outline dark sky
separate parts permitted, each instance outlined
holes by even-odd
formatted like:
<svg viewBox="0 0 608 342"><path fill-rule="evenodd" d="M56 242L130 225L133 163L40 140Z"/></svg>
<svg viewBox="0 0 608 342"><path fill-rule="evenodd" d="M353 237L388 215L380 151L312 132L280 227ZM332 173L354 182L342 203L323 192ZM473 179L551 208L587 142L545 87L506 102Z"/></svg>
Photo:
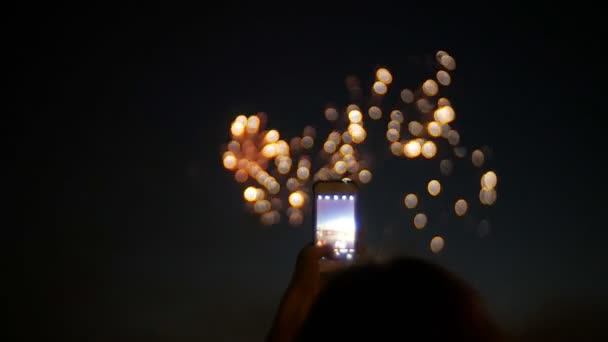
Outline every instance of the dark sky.
<svg viewBox="0 0 608 342"><path fill-rule="evenodd" d="M448 244L444 254L432 258L476 285L501 324L514 332L525 332L555 312L598 319L594 312L606 313L607 259L604 247L608 235L603 217L605 138L602 70L606 67L600 49L604 41L595 8L523 7L466 7L382 5L374 2L319 9L226 4L221 7L41 7L16 9L11 42L17 58L19 117L6 129L16 148L18 170L25 179L18 197L27 209L19 219L25 226L17 244L23 258L23 277L28 295L16 317L29 319L22 333L107 340L136 338L160 340L261 341L288 279L296 252L311 236L309 228L283 225L265 229L242 211L242 189L221 166L220 144L227 142L229 125L236 113L268 112L271 125L287 135L297 135L305 124L322 124L325 103L345 100L344 78L353 73L368 82L377 66L388 66L398 80L415 85L428 76L426 62L439 48L450 52L458 63L449 95L459 114L459 125L467 145L493 147L492 167L499 173L499 200L488 214L492 232L481 240L461 222L445 230ZM412 186L403 174L420 174L387 166L361 195L362 221L370 232L370 243L393 253L422 250L431 235L414 235L394 185Z"/></svg>

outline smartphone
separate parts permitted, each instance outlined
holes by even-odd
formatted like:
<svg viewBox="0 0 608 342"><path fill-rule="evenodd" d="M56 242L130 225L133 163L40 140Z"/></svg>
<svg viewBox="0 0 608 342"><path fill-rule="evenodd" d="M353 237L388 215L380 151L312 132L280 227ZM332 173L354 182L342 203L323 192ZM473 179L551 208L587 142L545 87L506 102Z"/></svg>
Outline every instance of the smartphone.
<svg viewBox="0 0 608 342"><path fill-rule="evenodd" d="M314 204L314 241L317 246L329 245L333 248L335 260L351 261L355 259L356 241L358 226L357 206L358 196L358 188L356 184L348 179L336 181L320 181L313 184Z"/></svg>

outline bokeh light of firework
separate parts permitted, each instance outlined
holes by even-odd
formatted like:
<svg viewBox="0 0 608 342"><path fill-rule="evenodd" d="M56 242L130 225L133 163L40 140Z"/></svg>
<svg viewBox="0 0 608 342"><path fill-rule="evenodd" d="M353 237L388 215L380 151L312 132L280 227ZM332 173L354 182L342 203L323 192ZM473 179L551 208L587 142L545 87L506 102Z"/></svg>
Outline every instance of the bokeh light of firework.
<svg viewBox="0 0 608 342"><path fill-rule="evenodd" d="M285 216L291 225L300 225L311 211L311 184L318 180L335 180L347 177L363 186L373 180L373 167L359 151L359 147L368 140L367 121L386 122L386 145L392 156L405 160L416 159L436 159L439 149L451 149L455 158L466 158L467 148L461 145L461 134L451 126L458 116L449 99L440 96L442 88L451 85L456 64L455 59L445 51L438 51L435 55L437 70L433 78L425 79L418 89L403 89L399 91L399 103L389 108L384 100L395 78L386 67L377 68L369 97L362 98L358 79L351 77L346 78L346 86L351 95L360 100L341 108L329 105L322 114L333 128L326 137L318 136L315 127L305 126L301 135L288 139L280 134L279 129L269 129L267 115L262 112L252 115L236 115L229 128L231 139L223 149L222 161L224 168L233 172L235 181L244 185L243 196L247 211L259 216L263 225L275 225ZM494 205L497 198L496 187L499 179L493 170L485 170L480 180L479 201L484 206ZM404 189L403 203L407 210L418 211L420 194L409 193ZM475 149L469 157L474 168L485 168L487 156L482 149ZM463 198L455 198L453 212L457 217L466 216L470 203ZM442 196L442 184L436 179L425 180L427 193L434 197ZM430 218L423 212L416 212L412 224L415 230L425 229ZM447 243L442 236L434 236L429 243L431 252L439 254ZM454 164L451 158L444 158L439 163L440 174L447 176L453 172ZM483 219L479 229L487 234L489 223Z"/></svg>

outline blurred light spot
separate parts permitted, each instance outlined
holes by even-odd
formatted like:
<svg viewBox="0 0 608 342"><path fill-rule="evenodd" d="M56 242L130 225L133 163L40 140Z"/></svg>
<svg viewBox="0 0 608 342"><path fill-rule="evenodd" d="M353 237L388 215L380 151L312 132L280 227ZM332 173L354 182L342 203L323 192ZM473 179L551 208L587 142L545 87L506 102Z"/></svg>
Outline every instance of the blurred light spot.
<svg viewBox="0 0 608 342"><path fill-rule="evenodd" d="M240 169L246 169L249 164L249 161L247 159L243 158L238 160L237 167Z"/></svg>
<svg viewBox="0 0 608 342"><path fill-rule="evenodd" d="M460 140L460 136L458 132L454 130L450 130L448 133L448 137L447 138L450 145L455 146L459 144Z"/></svg>
<svg viewBox="0 0 608 342"><path fill-rule="evenodd" d="M394 142L398 140L400 136L399 131L393 128L387 130L386 136L388 140L389 141Z"/></svg>
<svg viewBox="0 0 608 342"><path fill-rule="evenodd" d="M427 216L423 213L419 213L415 215L414 220L414 225L416 229L423 229L427 224L428 220Z"/></svg>
<svg viewBox="0 0 608 342"><path fill-rule="evenodd" d="M359 180L363 183L365 184L370 182L372 178L372 173L369 171L365 169L359 172Z"/></svg>
<svg viewBox="0 0 608 342"><path fill-rule="evenodd" d="M400 94L402 101L409 104L414 102L414 94L411 90L407 89L403 89Z"/></svg>
<svg viewBox="0 0 608 342"><path fill-rule="evenodd" d="M269 201L267 200L258 200L260 201L256 201L254 205L254 210L255 212L260 214L268 211L271 209L271 205Z"/></svg>
<svg viewBox="0 0 608 342"><path fill-rule="evenodd" d="M451 76L446 71L442 70L441 70L437 72L436 76L438 83L444 86L449 86L451 82Z"/></svg>
<svg viewBox="0 0 608 342"><path fill-rule="evenodd" d="M334 166L334 169L337 173L341 175L345 173L347 168L347 166L345 162L340 160L341 161L337 161Z"/></svg>
<svg viewBox="0 0 608 342"><path fill-rule="evenodd" d="M247 181L248 177L248 173L243 169L239 169L235 174L235 180L240 183L243 183Z"/></svg>
<svg viewBox="0 0 608 342"><path fill-rule="evenodd" d="M442 251L445 245L445 240L440 236L436 236L431 239L430 246L431 251L436 254Z"/></svg>
<svg viewBox="0 0 608 342"><path fill-rule="evenodd" d="M408 128L409 132L414 136L420 136L422 133L424 128L422 124L417 121L411 121L410 123L409 121Z"/></svg>
<svg viewBox="0 0 608 342"><path fill-rule="evenodd" d="M244 191L244 199L249 202L252 202L256 200L257 196L257 190L255 187L249 186L251 187L247 187Z"/></svg>
<svg viewBox="0 0 608 342"><path fill-rule="evenodd" d="M433 196L438 196L441 191L441 185L439 181L435 180L432 180L428 183L427 188L427 189L430 195Z"/></svg>
<svg viewBox="0 0 608 342"><path fill-rule="evenodd" d="M272 143L271 144L265 145L262 149L262 155L266 158L271 159L269 158L274 158L278 153L278 149L276 144Z"/></svg>
<svg viewBox="0 0 608 342"><path fill-rule="evenodd" d="M443 98L439 98L437 102L437 106L439 107L448 106L452 106L448 98L442 97Z"/></svg>
<svg viewBox="0 0 608 342"><path fill-rule="evenodd" d="M299 137L295 137L290 140L290 148L293 152L298 153L296 152L300 151L301 145L301 138Z"/></svg>
<svg viewBox="0 0 608 342"><path fill-rule="evenodd" d="M289 172L291 168L291 163L290 163L286 161L281 161L283 162L280 162L277 168L280 174L284 174L282 175L289 173Z"/></svg>
<svg viewBox="0 0 608 342"><path fill-rule="evenodd" d="M473 165L477 167L481 167L483 164L485 160L485 158L483 153L481 150L477 149L472 152L471 158Z"/></svg>
<svg viewBox="0 0 608 342"><path fill-rule="evenodd" d="M463 199L460 199L455 202L455 204L454 209L457 216L462 216L466 214L468 207L468 206L467 202Z"/></svg>
<svg viewBox="0 0 608 342"><path fill-rule="evenodd" d="M439 137L441 134L441 127L439 123L434 121L431 122L430 121L427 127L428 134L434 137Z"/></svg>
<svg viewBox="0 0 608 342"><path fill-rule="evenodd" d="M302 136L309 136L313 138L316 136L316 131L314 127L309 125L307 126L305 126Z"/></svg>
<svg viewBox="0 0 608 342"><path fill-rule="evenodd" d="M467 151L466 147L460 146L456 147L455 146L454 151L455 155L459 158L463 158L466 157Z"/></svg>
<svg viewBox="0 0 608 342"><path fill-rule="evenodd" d="M295 208L299 208L303 206L304 204L304 198L301 192L297 191L296 192L292 192L289 196L288 200L291 206Z"/></svg>
<svg viewBox="0 0 608 342"><path fill-rule="evenodd" d="M414 140L409 140L404 146L404 155L408 158L414 158L418 157L421 153L421 145L418 141Z"/></svg>
<svg viewBox="0 0 608 342"><path fill-rule="evenodd" d="M325 109L325 118L329 121L336 121L339 115L338 111L334 108L333 107L329 107Z"/></svg>
<svg viewBox="0 0 608 342"><path fill-rule="evenodd" d="M446 124L451 122L454 121L455 117L455 113L452 107L450 106L445 106L438 108L434 113L434 119L438 122L442 124Z"/></svg>
<svg viewBox="0 0 608 342"><path fill-rule="evenodd" d="M335 152L336 148L336 144L334 141L330 140L329 140L324 143L324 151L329 154L331 154Z"/></svg>
<svg viewBox="0 0 608 342"><path fill-rule="evenodd" d="M258 116L253 115L249 117L247 121L247 133L250 134L255 134L258 132L260 124L260 120Z"/></svg>
<svg viewBox="0 0 608 342"><path fill-rule="evenodd" d="M394 142L392 142L390 146L391 153L396 156L401 156L403 153L403 146L400 142L396 141Z"/></svg>
<svg viewBox="0 0 608 342"><path fill-rule="evenodd" d="M224 154L223 163L224 167L229 170L232 170L236 168L237 164L237 159L230 151L230 154Z"/></svg>
<svg viewBox="0 0 608 342"><path fill-rule="evenodd" d="M232 123L231 127L231 131L232 135L236 137L240 136L244 133L245 127L242 123L236 121Z"/></svg>
<svg viewBox="0 0 608 342"><path fill-rule="evenodd" d="M440 62L442 57L446 55L448 55L448 53L446 51L440 50L436 52L436 57L435 55L437 62Z"/></svg>
<svg viewBox="0 0 608 342"><path fill-rule="evenodd" d="M348 144L345 144L340 147L340 152L342 156L351 155L354 153L354 150L352 146Z"/></svg>
<svg viewBox="0 0 608 342"><path fill-rule="evenodd" d="M278 182L274 181L269 184L268 189L269 193L274 195L278 193L280 190L280 185Z"/></svg>
<svg viewBox="0 0 608 342"><path fill-rule="evenodd" d="M449 130L450 132L451 128L449 124L442 124L441 127L441 137L445 138L446 139L448 138Z"/></svg>
<svg viewBox="0 0 608 342"><path fill-rule="evenodd" d="M299 183L296 178L289 178L286 183L286 185L287 189L291 192L293 192L298 188L299 184Z"/></svg>
<svg viewBox="0 0 608 342"><path fill-rule="evenodd" d="M356 110L360 111L360 107L358 105L354 104L349 104L346 109L346 113L350 113L352 111Z"/></svg>
<svg viewBox="0 0 608 342"><path fill-rule="evenodd" d="M398 131L400 131L401 127L401 125L398 121L392 120L388 123L387 128L388 129L394 129Z"/></svg>
<svg viewBox="0 0 608 342"><path fill-rule="evenodd" d="M352 143L352 137L349 132L344 132L342 135L342 140L345 144L349 144Z"/></svg>
<svg viewBox="0 0 608 342"><path fill-rule="evenodd" d="M297 175L298 179L305 180L309 178L310 172L308 168L303 167L299 167L297 170Z"/></svg>
<svg viewBox="0 0 608 342"><path fill-rule="evenodd" d="M362 113L358 110L353 110L349 112L348 115L349 120L353 123L360 123L362 120Z"/></svg>
<svg viewBox="0 0 608 342"><path fill-rule="evenodd" d="M265 140L269 143L274 143L278 141L280 137L279 132L276 130L272 130L268 131L265 137Z"/></svg>
<svg viewBox="0 0 608 342"><path fill-rule="evenodd" d="M405 206L409 209L412 209L416 207L418 203L418 199L416 195L412 193L408 194L404 197L404 202Z"/></svg>
<svg viewBox="0 0 608 342"><path fill-rule="evenodd" d="M240 151L240 143L237 141L230 141L228 144L228 149L230 152L237 153Z"/></svg>
<svg viewBox="0 0 608 342"><path fill-rule="evenodd" d="M314 143L314 141L312 137L310 136L306 136L301 139L301 144L304 149L310 149L313 147Z"/></svg>
<svg viewBox="0 0 608 342"><path fill-rule="evenodd" d="M439 89L438 85L434 80L430 79L429 79L424 82L422 87L423 93L427 96L433 96L437 95Z"/></svg>
<svg viewBox="0 0 608 342"><path fill-rule="evenodd" d="M422 154L425 158L429 159L434 157L435 156L437 152L437 148L434 142L432 141L426 141L422 146Z"/></svg>
<svg viewBox="0 0 608 342"><path fill-rule="evenodd" d="M493 171L489 171L482 175L481 180L481 184L482 188L490 189L494 189L496 187L497 183L497 176Z"/></svg>
<svg viewBox="0 0 608 342"><path fill-rule="evenodd" d="M280 222L280 215L277 211L273 210L274 211L267 212L261 215L261 220L262 224L267 225L271 225L276 224Z"/></svg>
<svg viewBox="0 0 608 342"><path fill-rule="evenodd" d="M450 71L454 70L456 67L456 63L453 57L449 55L445 55L440 58L440 64L446 69Z"/></svg>
<svg viewBox="0 0 608 342"><path fill-rule="evenodd" d="M453 171L453 163L452 161L448 159L445 159L440 162L440 171L442 175L447 176L451 175Z"/></svg>
<svg viewBox="0 0 608 342"><path fill-rule="evenodd" d="M378 94L381 95L382 95L386 94L387 90L387 85L379 81L378 81L374 83L373 87L373 91Z"/></svg>
<svg viewBox="0 0 608 342"><path fill-rule="evenodd" d="M371 119L375 120L379 120L382 116L382 111L379 107L375 106L371 106L368 111L368 113Z"/></svg>
<svg viewBox="0 0 608 342"><path fill-rule="evenodd" d="M304 167L310 169L311 167L311 162L308 156L302 156L298 162L298 167Z"/></svg>
<svg viewBox="0 0 608 342"><path fill-rule="evenodd" d="M289 224L294 225L294 226L301 225L303 222L303 214L299 211L295 212L292 212L289 216Z"/></svg>
<svg viewBox="0 0 608 342"><path fill-rule="evenodd" d="M424 98L422 98L415 102L417 106L419 111L426 114L427 113L428 113L433 109L433 105L426 99Z"/></svg>
<svg viewBox="0 0 608 342"><path fill-rule="evenodd" d="M493 189L484 189L486 188L480 190L479 196L480 202L485 205L492 205L495 203L497 196L496 191Z"/></svg>
<svg viewBox="0 0 608 342"><path fill-rule="evenodd" d="M401 123L404 121L404 117L402 112L398 110L393 110L390 115L390 119L398 122Z"/></svg>
<svg viewBox="0 0 608 342"><path fill-rule="evenodd" d="M393 78L392 77L391 73L385 68L379 68L376 72L376 78L383 83L388 84L392 83Z"/></svg>
<svg viewBox="0 0 608 342"><path fill-rule="evenodd" d="M263 189L257 188L256 191L256 201L263 200L265 197L265 193Z"/></svg>

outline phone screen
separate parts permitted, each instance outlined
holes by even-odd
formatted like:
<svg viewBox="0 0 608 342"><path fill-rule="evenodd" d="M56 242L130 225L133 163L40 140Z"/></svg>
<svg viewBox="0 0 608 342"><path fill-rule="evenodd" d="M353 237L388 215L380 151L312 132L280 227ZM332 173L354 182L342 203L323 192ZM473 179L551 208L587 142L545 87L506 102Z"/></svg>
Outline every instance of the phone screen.
<svg viewBox="0 0 608 342"><path fill-rule="evenodd" d="M344 193L327 191L329 192L317 193L315 197L316 205L316 230L315 237L317 245L332 245L336 258L349 260L354 258L355 250L356 229L357 225L356 218L356 209L357 193Z"/></svg>

